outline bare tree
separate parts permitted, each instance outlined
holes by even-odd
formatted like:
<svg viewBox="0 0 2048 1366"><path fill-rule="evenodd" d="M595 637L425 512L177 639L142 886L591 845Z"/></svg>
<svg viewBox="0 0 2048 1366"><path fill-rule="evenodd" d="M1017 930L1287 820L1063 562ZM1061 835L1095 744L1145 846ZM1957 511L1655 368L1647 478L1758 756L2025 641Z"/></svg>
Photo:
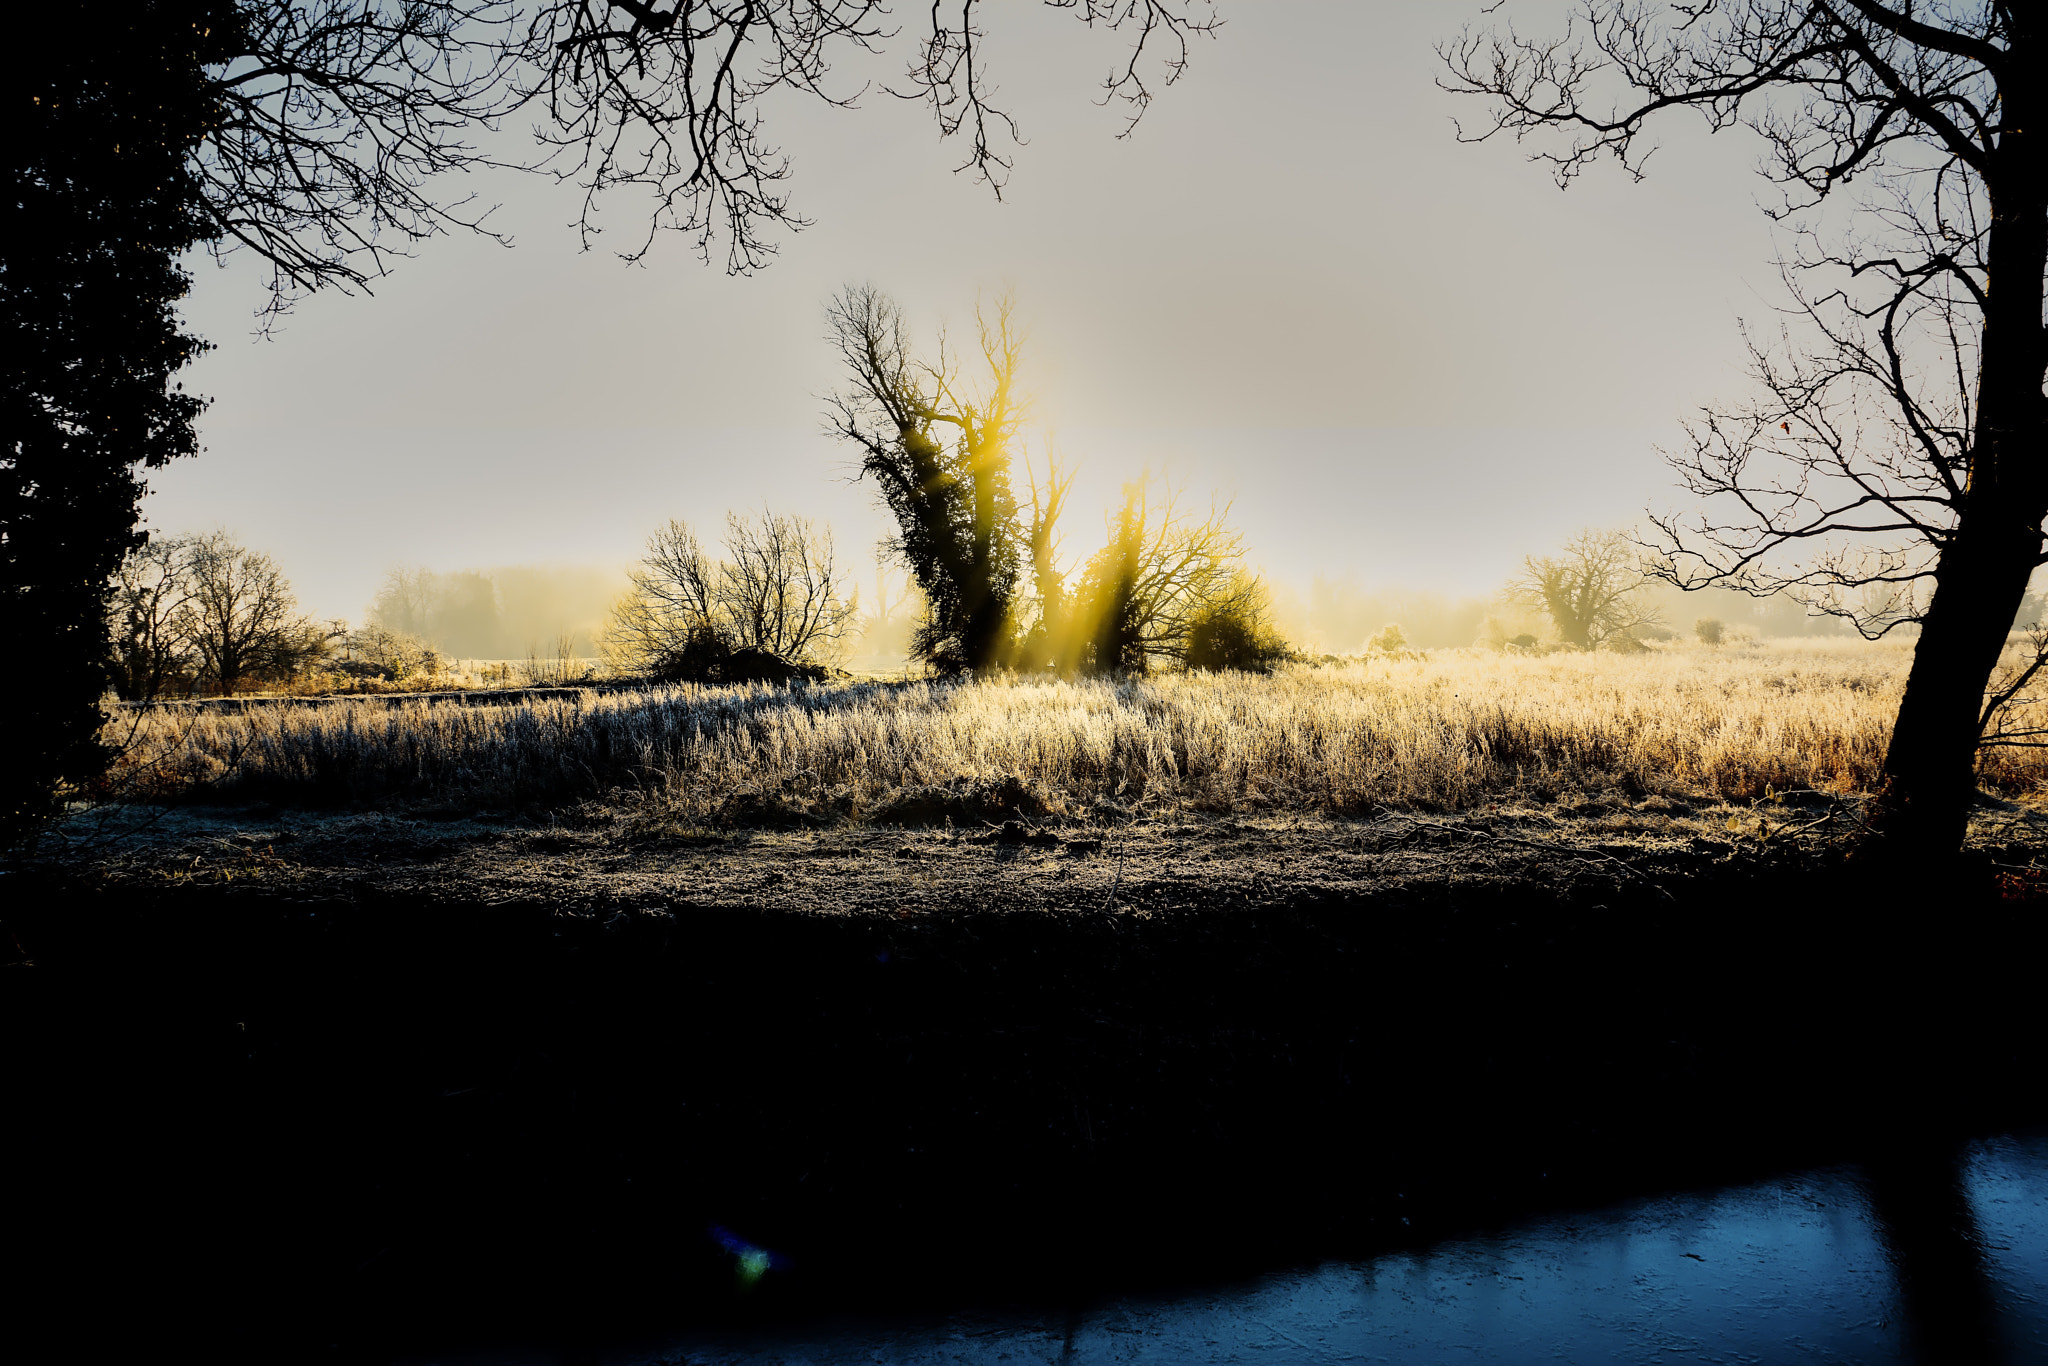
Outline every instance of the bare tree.
<svg viewBox="0 0 2048 1366"><path fill-rule="evenodd" d="M608 667L621 674L657 671L664 660L682 657L694 635L711 630L713 565L705 555L693 531L684 522L672 519L650 537L645 557L628 572L630 587L614 604L599 648Z"/></svg>
<svg viewBox="0 0 2048 1366"><path fill-rule="evenodd" d="M2048 274L2048 161L2040 153L2048 15L2010 0L1743 0L1710 6L1602 0L1582 7L1567 38L1532 40L1508 30L1467 36L1445 49L1451 88L1487 98L1493 118L1474 136L1556 134L1562 141L1541 155L1565 183L1603 155L1641 175L1650 121L1669 110L1694 110L1715 130L1744 125L1762 138L1781 216L1811 218L1827 205L1848 211L1845 228L1798 232L1786 270L1814 344L1788 338L1792 358L1757 350L1764 400L1734 413L1710 414L1677 464L1691 489L1730 511L1662 521L1673 580L1688 587L1718 582L1760 593L1786 587L1876 633L1908 619L1921 627L1868 828L1877 844L1904 855L1953 853L1965 833L1988 687L2033 570L2042 563L2048 487L2044 274ZM1850 601L1867 585L1879 588L1874 613Z"/></svg>
<svg viewBox="0 0 2048 1366"><path fill-rule="evenodd" d="M716 595L720 612L740 647L757 650L790 662L812 663L835 657L858 610L857 594L846 587L838 570L831 532L807 519L764 511L756 519L728 513L725 547L729 558L718 577Z"/></svg>
<svg viewBox="0 0 2048 1366"><path fill-rule="evenodd" d="M111 616L113 675L117 694L126 701L147 701L158 697L177 684L189 681L195 660L190 636L192 581L190 561L194 542L189 537L152 538L128 553L116 575Z"/></svg>
<svg viewBox="0 0 2048 1366"><path fill-rule="evenodd" d="M982 383L970 385L942 339L933 360L913 358L907 327L897 304L870 286L848 287L828 305L828 320L852 384L831 399L831 431L861 448L860 475L873 478L899 529L893 546L908 564L926 600L927 614L913 638L913 653L943 674L999 668L1010 656L1014 600L1021 571L1017 507L1010 481L1012 443L1027 407L1016 385L1023 344L1009 297L997 301L993 317L977 308Z"/></svg>
<svg viewBox="0 0 2048 1366"><path fill-rule="evenodd" d="M831 533L807 519L764 512L757 518L728 515L725 561L712 560L687 524L672 519L650 539L647 556L629 574L631 588L614 606L603 647L609 664L620 671L658 673L707 681L725 681L731 656L742 650L772 657L787 665L812 666L835 656L858 610L857 598L839 574Z"/></svg>
<svg viewBox="0 0 2048 1366"><path fill-rule="evenodd" d="M270 556L242 546L223 530L193 538L189 557L190 600L185 609L187 631L207 675L221 695L231 695L251 677L288 676L322 651L326 634L299 613L289 584Z"/></svg>
<svg viewBox="0 0 2048 1366"><path fill-rule="evenodd" d="M1096 670L1146 672L1152 664L1186 661L1191 633L1199 622L1224 610L1252 621L1263 620L1264 589L1255 576L1243 573L1243 535L1228 525L1230 503L1212 503L1205 518L1185 507L1184 492L1149 476L1125 486L1123 502L1108 524L1108 542L1087 565L1075 617Z"/></svg>
<svg viewBox="0 0 2048 1366"><path fill-rule="evenodd" d="M372 623L390 632L425 638L431 635L436 624L433 619L440 592L438 577L433 571L419 566L395 566L387 571L367 615Z"/></svg>
<svg viewBox="0 0 2048 1366"><path fill-rule="evenodd" d="M1049 445L1043 484L1027 453L1025 465L1030 492L1030 522L1024 533L1030 556L1037 618L1020 645L1020 667L1071 668L1071 660L1061 658L1062 644L1073 638L1069 620L1072 608L1060 562L1061 542L1058 526L1076 471L1064 466L1057 450Z"/></svg>
<svg viewBox="0 0 2048 1366"><path fill-rule="evenodd" d="M1593 649L1624 638L1633 641L1638 630L1661 624L1662 618L1643 592L1649 580L1643 564L1643 552L1631 538L1623 533L1588 529L1573 536L1556 556L1526 557L1522 571L1509 585L1505 596L1514 604L1548 613L1563 643L1581 649Z"/></svg>

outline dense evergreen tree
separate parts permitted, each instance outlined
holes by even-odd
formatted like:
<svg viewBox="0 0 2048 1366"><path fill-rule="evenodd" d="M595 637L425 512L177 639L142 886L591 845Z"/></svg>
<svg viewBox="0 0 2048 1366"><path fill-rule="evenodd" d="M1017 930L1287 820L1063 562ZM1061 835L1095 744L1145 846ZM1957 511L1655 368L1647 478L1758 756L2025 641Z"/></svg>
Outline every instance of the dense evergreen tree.
<svg viewBox="0 0 2048 1366"><path fill-rule="evenodd" d="M124 0L92 8L92 40L54 31L81 18L71 7L36 7L15 22L52 30L49 41L24 41L4 98L13 111L5 156L7 190L0 210L0 303L11 359L0 373L0 632L17 662L0 674L0 712L8 721L10 761L0 765L0 841L13 842L32 832L71 786L92 781L104 768L100 700L105 687L110 576L141 537L136 528L144 471L195 450L193 422L204 404L172 378L201 345L182 330L174 308L190 284L179 258L208 234L192 156L218 115L202 70L232 46L234 10L202 0Z"/></svg>

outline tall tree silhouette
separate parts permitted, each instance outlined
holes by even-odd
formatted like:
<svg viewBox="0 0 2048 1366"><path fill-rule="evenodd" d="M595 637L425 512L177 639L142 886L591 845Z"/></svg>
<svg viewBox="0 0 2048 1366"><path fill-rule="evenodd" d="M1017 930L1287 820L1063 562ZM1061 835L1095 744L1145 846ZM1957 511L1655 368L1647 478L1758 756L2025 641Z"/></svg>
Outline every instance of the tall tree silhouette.
<svg viewBox="0 0 2048 1366"><path fill-rule="evenodd" d="M1905 6L1870 0L1743 0L1715 5L1603 0L1581 7L1566 38L1527 39L1509 29L1468 35L1445 49L1450 88L1486 98L1493 117L1474 137L1555 135L1541 156L1565 184L1603 155L1642 175L1649 127L1669 111L1694 110L1714 130L1743 125L1762 137L1782 217L1836 206L1851 211L1843 231L1802 233L1787 269L1819 344L1786 360L1758 350L1767 398L1750 410L1710 415L1678 467L1711 510L1696 520L1665 519L1672 575L1683 587L1720 583L1761 592L1804 587L1817 607L1859 616L1844 596L1876 583L1880 610L1858 622L1875 631L1903 618L1921 626L1869 827L1878 845L1903 854L1952 854L1965 834L1988 684L2042 551L2048 507L2048 332L2042 319L2048 258L2048 145L2048 13L2010 0L1938 0Z"/></svg>
<svg viewBox="0 0 2048 1366"><path fill-rule="evenodd" d="M943 674L982 671L1008 662L1014 625L1012 611L1022 567L1018 511L1010 480L1012 445L1024 406L1015 386L1022 345L1007 297L996 305L993 316L977 313L981 384L970 385L943 344L930 362L915 359L900 308L879 290L851 286L828 305L828 319L852 383L831 399L833 430L861 450L861 476L872 478L898 527L896 547L912 570L926 599L926 615L913 636L913 653Z"/></svg>
<svg viewBox="0 0 2048 1366"><path fill-rule="evenodd" d="M105 686L110 578L134 544L143 472L196 449L193 422L203 403L174 385L172 376L201 345L181 329L174 308L190 284L178 258L209 232L194 171L194 151L218 121L219 106L201 68L232 50L235 14L229 6L137 1L96 14L94 42L56 31L79 16L33 6L16 21L52 41L24 41L5 96L11 115L0 213L0 312L12 355L0 372L0 631L33 666L0 670L0 713L8 717L7 762L0 763L0 843L19 841L53 812L67 786L88 781L104 767L99 699Z"/></svg>

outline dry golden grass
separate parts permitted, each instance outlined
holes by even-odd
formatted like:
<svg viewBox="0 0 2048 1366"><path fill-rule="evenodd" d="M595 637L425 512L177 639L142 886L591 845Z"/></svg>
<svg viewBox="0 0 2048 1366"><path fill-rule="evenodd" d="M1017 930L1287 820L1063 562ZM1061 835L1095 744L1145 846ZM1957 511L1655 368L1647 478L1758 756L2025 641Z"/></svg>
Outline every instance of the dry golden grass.
<svg viewBox="0 0 2048 1366"><path fill-rule="evenodd" d="M1067 805L1167 803L1208 811L1286 808L1345 813L1380 805L1442 809L1606 790L1743 800L1777 789L1867 790L1878 772L1908 653L1904 646L1797 640L1723 649L1668 648L1634 656L1563 654L1535 657L1456 651L1259 676L1168 676L1131 682L855 683L802 690L669 688L500 705L354 704L249 709L239 714L151 712L123 763L134 790L153 796L264 798L301 805L431 798L497 806L639 793L677 815L714 813L736 793L764 794L821 813L855 816L902 788L1015 774ZM2036 790L2048 768L2037 750L1995 750L1986 757L1985 784L2010 795Z"/></svg>

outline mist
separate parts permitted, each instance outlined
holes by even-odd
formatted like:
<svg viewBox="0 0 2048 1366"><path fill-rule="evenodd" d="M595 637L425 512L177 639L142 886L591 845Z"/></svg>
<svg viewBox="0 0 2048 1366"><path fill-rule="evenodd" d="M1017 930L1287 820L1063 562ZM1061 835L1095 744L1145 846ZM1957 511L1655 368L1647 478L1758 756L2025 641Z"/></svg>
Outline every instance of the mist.
<svg viewBox="0 0 2048 1366"><path fill-rule="evenodd" d="M627 583L621 570L592 565L520 564L442 572L415 566L394 566L387 571L377 597L362 611L366 623L418 637L438 651L455 659L499 661L538 657L590 657L597 654L607 611Z"/></svg>

